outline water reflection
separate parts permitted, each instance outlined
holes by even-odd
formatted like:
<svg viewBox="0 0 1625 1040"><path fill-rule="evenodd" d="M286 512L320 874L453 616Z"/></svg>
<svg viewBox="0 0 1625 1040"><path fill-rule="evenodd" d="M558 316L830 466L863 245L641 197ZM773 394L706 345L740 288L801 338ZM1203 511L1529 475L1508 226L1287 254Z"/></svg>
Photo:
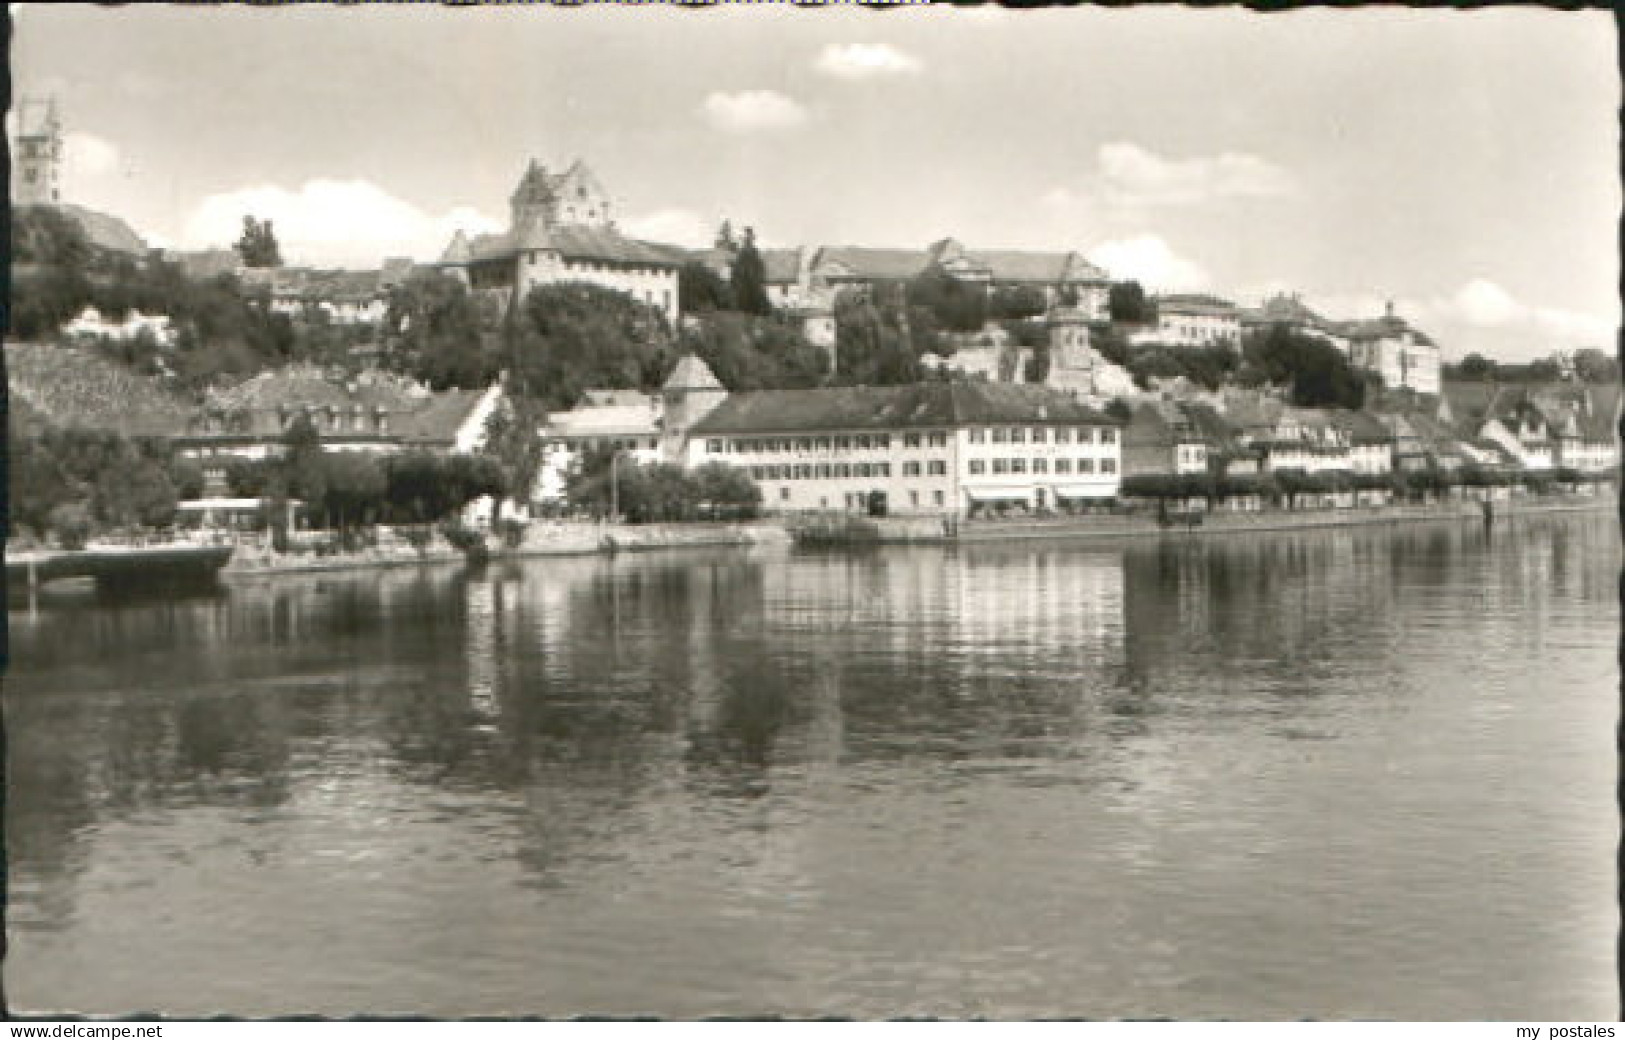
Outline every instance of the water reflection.
<svg viewBox="0 0 1625 1040"><path fill-rule="evenodd" d="M1352 835L1396 825L1348 792L1431 813L1421 798L1496 799L1479 808L1498 834L1531 828L1532 796L1483 784L1538 740L1549 782L1572 785L1587 731L1527 718L1532 681L1583 683L1607 656L1618 551L1608 523L1535 520L1482 529L1449 525L1152 542L1116 549L1013 545L841 555L695 553L275 579L204 599L112 603L70 597L13 626L10 683L12 920L22 932L12 986L21 1006L60 1009L280 1012L285 993L314 994L323 1011L950 1014L1450 1014L1436 986L1388 1005L1327 989L1294 1006L1275 984L1217 983L1239 969L1283 981L1273 950L1303 941L1254 931L1278 895L1297 901L1292 934L1413 852L1441 883L1460 866L1419 817L1400 852L1386 843L1329 866L1314 828L1332 812ZM122 989L80 984L100 933L79 902L122 921L161 896L171 951ZM353 921L342 952L379 966L373 985L327 981L324 946L288 934L287 904ZM177 982L202 963L242 983L240 1007L198 1006ZM1594 845L1589 806L1541 815L1530 841ZM1371 929L1369 971L1380 980L1409 907ZM1556 938L1528 954L1571 973L1592 963ZM1102 961L1083 924L1115 933L1132 958ZM445 956L470 960L462 988L433 981ZM1472 930L1450 915L1430 922L1447 948ZM1211 899L1255 923L1213 919L1191 899ZM177 886L196 876L230 880L213 896ZM279 969L255 961L267 941L287 947ZM528 927L571 941L538 950ZM222 912L245 938L236 946L220 935ZM988 920L969 909L993 901L1007 916ZM1572 674L1553 652L1588 653ZM1532 913L1563 909L1523 892ZM619 990L604 974L631 959ZM647 948L658 925L675 945ZM1397 768L1410 779L1384 797ZM1298 949L1304 971L1321 951Z"/></svg>

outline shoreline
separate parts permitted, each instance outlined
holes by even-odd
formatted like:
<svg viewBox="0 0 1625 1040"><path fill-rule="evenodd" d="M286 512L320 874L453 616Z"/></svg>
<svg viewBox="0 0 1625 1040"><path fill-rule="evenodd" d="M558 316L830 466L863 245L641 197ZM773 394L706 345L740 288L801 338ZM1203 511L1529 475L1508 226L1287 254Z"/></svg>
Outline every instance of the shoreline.
<svg viewBox="0 0 1625 1040"><path fill-rule="evenodd" d="M1483 520L1477 501L1447 505L1209 514L1200 525L1161 527L1152 517L961 522L953 536L946 535L939 519L877 518L880 534L873 540L850 539L827 547L837 550L863 545L976 545L1039 540L1116 541L1303 530ZM600 525L543 528L544 534L517 547L490 550L487 562L647 553L671 550L795 546L794 536L782 520L717 527L707 524L673 524L615 527ZM469 564L469 556L456 550L436 549L417 555L326 558L322 561L256 561L263 565L243 565L235 558L218 572L222 581L241 582L286 575ZM1494 519L1600 512L1617 508L1618 500L1611 494L1588 500L1532 503L1495 502Z"/></svg>
<svg viewBox="0 0 1625 1040"><path fill-rule="evenodd" d="M1082 539L1141 539L1151 537L1177 537L1332 528L1382 526L1453 521L1484 521L1477 502L1442 506L1359 508L1289 512L1209 514L1200 525L1159 527L1154 520L1093 529L1075 524L1027 524L1022 527L968 532L961 526L957 539L943 539L944 544L980 544L1008 541L1061 538ZM1494 521L1529 516L1597 512L1616 507L1618 502L1610 496L1592 501L1532 504L1495 502Z"/></svg>

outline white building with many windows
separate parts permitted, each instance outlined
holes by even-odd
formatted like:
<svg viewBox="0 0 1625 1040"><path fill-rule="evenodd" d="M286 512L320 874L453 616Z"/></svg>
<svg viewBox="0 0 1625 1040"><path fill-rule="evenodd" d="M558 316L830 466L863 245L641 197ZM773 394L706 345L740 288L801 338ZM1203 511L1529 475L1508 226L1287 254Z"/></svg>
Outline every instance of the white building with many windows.
<svg viewBox="0 0 1625 1040"><path fill-rule="evenodd" d="M696 424L688 437L688 465L718 461L745 468L763 491L763 507L776 511L867 508L878 500L889 513L964 513L979 505L1003 504L1036 509L1114 499L1120 482L1120 422L1062 392L1034 385L941 382L889 387L856 387L752 392L731 395Z"/></svg>

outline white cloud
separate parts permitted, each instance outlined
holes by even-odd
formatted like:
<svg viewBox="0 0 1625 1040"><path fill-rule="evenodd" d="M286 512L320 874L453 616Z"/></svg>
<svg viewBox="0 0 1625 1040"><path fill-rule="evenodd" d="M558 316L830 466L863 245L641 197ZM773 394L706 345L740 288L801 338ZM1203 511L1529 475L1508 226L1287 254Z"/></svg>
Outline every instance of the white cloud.
<svg viewBox="0 0 1625 1040"><path fill-rule="evenodd" d="M458 228L471 234L501 231L500 223L469 207L458 207L438 215L426 213L365 180L313 179L293 191L274 185L251 186L206 197L188 217L181 237L185 248L216 248L230 245L240 237L244 215L271 220L285 261L294 264L373 266L388 256L408 256L421 260L436 258Z"/></svg>
<svg viewBox="0 0 1625 1040"><path fill-rule="evenodd" d="M1286 169L1255 155L1228 152L1215 156L1174 159L1164 158L1136 144L1121 141L1105 144L1098 149L1099 192L1106 203L1129 207L1198 204L1224 198L1257 198L1287 195L1296 191L1296 181Z"/></svg>
<svg viewBox="0 0 1625 1040"><path fill-rule="evenodd" d="M822 73L846 79L855 79L914 74L923 70L923 63L916 57L886 44L871 44L856 43L843 45L833 44L825 46L813 66Z"/></svg>
<svg viewBox="0 0 1625 1040"><path fill-rule="evenodd" d="M120 166L121 154L117 146L102 138L87 133L69 132L63 138L64 160L64 175L91 178L104 176L117 172Z"/></svg>
<svg viewBox="0 0 1625 1040"><path fill-rule="evenodd" d="M1089 251L1088 258L1105 269L1113 279L1118 281L1135 280L1152 292L1199 290L1208 287L1211 277L1202 266L1187 258L1177 255L1164 239L1151 233L1107 241Z"/></svg>
<svg viewBox="0 0 1625 1040"><path fill-rule="evenodd" d="M789 129L802 124L807 120L807 111L792 98L772 90L748 90L734 93L714 92L707 97L701 107L702 114L715 128L732 133L747 133L756 131Z"/></svg>
<svg viewBox="0 0 1625 1040"><path fill-rule="evenodd" d="M709 245L714 239L716 227L694 211L677 208L669 208L638 216L622 219L619 223L622 230L631 237L651 241L697 248Z"/></svg>
<svg viewBox="0 0 1625 1040"><path fill-rule="evenodd" d="M1475 278L1465 284L1447 299L1433 301L1427 308L1445 317L1479 329L1504 329L1537 338L1555 348L1594 346L1611 349L1616 336L1618 319L1610 320L1589 313L1531 305L1519 300L1497 283L1485 278Z"/></svg>
<svg viewBox="0 0 1625 1040"><path fill-rule="evenodd" d="M1468 323L1477 326L1499 326L1521 318L1526 315L1526 309L1499 285L1486 279L1479 278L1471 281L1461 287L1450 302L1457 316Z"/></svg>

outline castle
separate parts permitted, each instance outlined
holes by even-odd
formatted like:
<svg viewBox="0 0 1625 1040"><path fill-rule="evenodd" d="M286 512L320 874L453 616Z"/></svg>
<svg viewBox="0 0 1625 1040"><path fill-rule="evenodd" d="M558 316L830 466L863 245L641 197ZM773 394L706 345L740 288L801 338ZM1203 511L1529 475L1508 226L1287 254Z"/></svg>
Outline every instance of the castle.
<svg viewBox="0 0 1625 1040"><path fill-rule="evenodd" d="M628 238L616 228L611 200L587 166L579 160L557 175L532 160L510 199L509 229L502 234L468 237L459 229L440 258L440 267L461 276L475 293L496 298L504 309L537 286L568 282L587 282L619 291L660 310L673 323L678 317L678 269L686 258L681 250Z"/></svg>

